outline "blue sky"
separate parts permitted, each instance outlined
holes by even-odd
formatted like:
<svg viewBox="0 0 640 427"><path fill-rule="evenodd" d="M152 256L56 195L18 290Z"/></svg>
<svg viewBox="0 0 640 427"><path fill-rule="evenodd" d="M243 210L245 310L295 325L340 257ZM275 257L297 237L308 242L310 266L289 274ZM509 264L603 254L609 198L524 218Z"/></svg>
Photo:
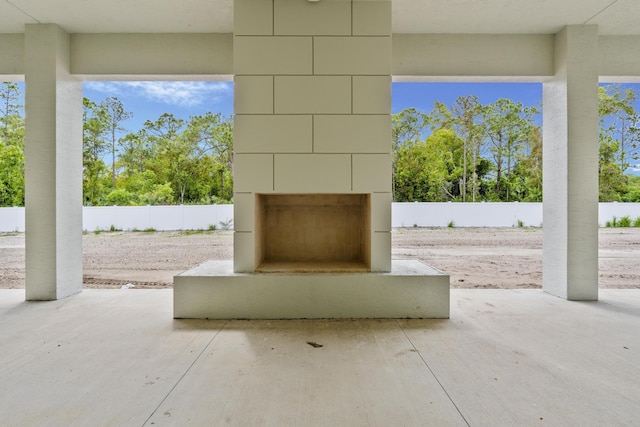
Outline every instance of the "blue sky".
<svg viewBox="0 0 640 427"><path fill-rule="evenodd" d="M213 113L221 112L224 117L233 114L233 86L231 82L172 82L149 81L145 82L84 82L84 95L97 103L109 96L114 96L120 99L128 111L134 112L134 117L123 124L132 130L140 129L145 120L156 120L162 113L169 112L183 119L209 111ZM541 106L541 84L535 83L393 83L392 112L396 113L403 109L413 107L426 112L431 111L434 101L440 101L448 105L452 105L457 97L472 94L477 95L483 104L491 103L500 98L510 98L529 106Z"/></svg>

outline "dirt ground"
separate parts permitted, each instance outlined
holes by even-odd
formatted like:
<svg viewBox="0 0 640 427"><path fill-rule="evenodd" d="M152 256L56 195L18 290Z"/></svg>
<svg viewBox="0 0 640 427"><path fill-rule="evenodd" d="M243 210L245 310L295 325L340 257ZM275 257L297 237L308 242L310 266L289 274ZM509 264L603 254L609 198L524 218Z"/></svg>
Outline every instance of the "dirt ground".
<svg viewBox="0 0 640 427"><path fill-rule="evenodd" d="M541 286L542 274L542 230L538 228L499 229L495 228L412 228L393 230L393 259L418 259L450 275L452 288L536 288ZM209 259L233 259L233 233L229 231L207 232L123 232L87 234L83 238L84 287L89 288L118 288L131 283L137 288L170 288L175 274L193 267ZM640 228L630 229L600 229L599 267L601 288L640 288ZM24 234L0 234L0 288L24 288L24 257L25 245Z"/></svg>

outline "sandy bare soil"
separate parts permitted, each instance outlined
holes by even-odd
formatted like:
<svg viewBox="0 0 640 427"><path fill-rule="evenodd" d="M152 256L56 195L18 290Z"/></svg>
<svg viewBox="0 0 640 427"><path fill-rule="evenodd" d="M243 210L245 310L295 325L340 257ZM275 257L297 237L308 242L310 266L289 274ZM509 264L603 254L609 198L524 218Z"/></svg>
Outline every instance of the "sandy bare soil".
<svg viewBox="0 0 640 427"><path fill-rule="evenodd" d="M393 259L419 259L449 274L453 288L534 288L542 286L542 230L537 228L494 229L489 228L413 228L393 230ZM138 288L171 288L174 275L210 259L231 259L233 252L233 234L230 230L195 233L183 232L125 233L121 232L94 234L86 234L83 238L83 255L84 283L86 288L118 288L129 283ZM640 288L640 228L630 229L600 229L600 288ZM24 288L24 234L0 234L0 288Z"/></svg>

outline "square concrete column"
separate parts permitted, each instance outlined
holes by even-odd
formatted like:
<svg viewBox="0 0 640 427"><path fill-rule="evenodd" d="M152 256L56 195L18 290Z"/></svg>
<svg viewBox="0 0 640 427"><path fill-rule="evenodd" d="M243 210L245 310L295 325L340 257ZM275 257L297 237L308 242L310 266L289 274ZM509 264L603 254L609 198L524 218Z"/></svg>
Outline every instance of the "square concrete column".
<svg viewBox="0 0 640 427"><path fill-rule="evenodd" d="M597 300L598 296L598 95L598 26L580 25L567 27L555 36L555 78L543 84L543 195L544 235L543 250L543 289L548 293L571 300Z"/></svg>
<svg viewBox="0 0 640 427"><path fill-rule="evenodd" d="M54 24L35 24L25 26L25 101L26 123L25 145L26 265L26 300L51 300L63 298L82 290L82 86L79 80L70 75L70 38L68 33Z"/></svg>

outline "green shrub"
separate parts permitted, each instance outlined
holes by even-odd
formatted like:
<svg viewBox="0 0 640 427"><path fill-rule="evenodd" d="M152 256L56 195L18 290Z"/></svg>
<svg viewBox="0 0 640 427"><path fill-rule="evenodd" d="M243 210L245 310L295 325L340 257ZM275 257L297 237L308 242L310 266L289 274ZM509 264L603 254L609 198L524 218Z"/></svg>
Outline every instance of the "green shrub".
<svg viewBox="0 0 640 427"><path fill-rule="evenodd" d="M625 216L621 218L620 218L618 222L618 227L631 227L631 223L632 223L631 219L629 216Z"/></svg>
<svg viewBox="0 0 640 427"><path fill-rule="evenodd" d="M448 228L453 228L455 227L455 223L452 219L447 225Z"/></svg>
<svg viewBox="0 0 640 427"><path fill-rule="evenodd" d="M605 223L606 228L617 227L640 227L640 217L637 217L634 221L630 216L626 216L619 218L614 216L612 220Z"/></svg>
<svg viewBox="0 0 640 427"><path fill-rule="evenodd" d="M219 223L222 230L230 230L233 226L233 219L230 219L226 221L220 221Z"/></svg>
<svg viewBox="0 0 640 427"><path fill-rule="evenodd" d="M181 235L188 236L192 235L203 234L204 232L204 230L200 229L194 229L190 230L185 230L180 233Z"/></svg>
<svg viewBox="0 0 640 427"><path fill-rule="evenodd" d="M152 190L144 194L140 198L140 202L144 205L170 205L174 203L174 199L173 190L169 182L164 184L158 184L154 186Z"/></svg>
<svg viewBox="0 0 640 427"><path fill-rule="evenodd" d="M117 189L108 194L106 199L107 205L128 206L136 204L136 200L137 196L134 194L129 192L124 189Z"/></svg>

